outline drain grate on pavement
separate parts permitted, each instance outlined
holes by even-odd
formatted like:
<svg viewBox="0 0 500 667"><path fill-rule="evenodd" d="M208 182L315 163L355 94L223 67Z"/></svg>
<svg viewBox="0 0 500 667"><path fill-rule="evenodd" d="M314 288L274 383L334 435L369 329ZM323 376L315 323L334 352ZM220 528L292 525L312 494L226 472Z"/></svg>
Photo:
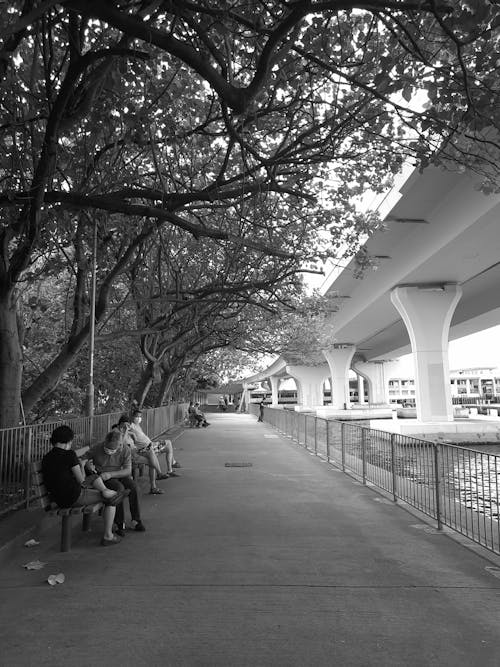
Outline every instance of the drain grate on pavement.
<svg viewBox="0 0 500 667"><path fill-rule="evenodd" d="M252 467L253 465L252 463L248 462L226 462L224 467Z"/></svg>

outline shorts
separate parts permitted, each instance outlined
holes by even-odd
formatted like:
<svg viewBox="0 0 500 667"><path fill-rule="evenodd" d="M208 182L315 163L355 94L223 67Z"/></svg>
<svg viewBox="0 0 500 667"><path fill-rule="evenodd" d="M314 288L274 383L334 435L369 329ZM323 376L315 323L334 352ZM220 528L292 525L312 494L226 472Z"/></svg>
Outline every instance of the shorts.
<svg viewBox="0 0 500 667"><path fill-rule="evenodd" d="M148 455L149 449L143 449L141 450L134 450L132 453L132 457L133 463L140 464L145 464L150 465L150 459Z"/></svg>
<svg viewBox="0 0 500 667"><path fill-rule="evenodd" d="M80 494L77 500L73 503L72 507L82 507L104 501L103 500L103 497L100 491L96 489L85 487L82 486Z"/></svg>

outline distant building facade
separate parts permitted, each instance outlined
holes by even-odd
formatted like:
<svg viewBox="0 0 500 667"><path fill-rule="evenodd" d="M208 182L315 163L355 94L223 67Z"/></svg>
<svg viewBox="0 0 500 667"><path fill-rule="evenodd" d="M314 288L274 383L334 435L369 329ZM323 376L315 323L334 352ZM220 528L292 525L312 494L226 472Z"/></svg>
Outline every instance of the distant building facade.
<svg viewBox="0 0 500 667"><path fill-rule="evenodd" d="M450 371L451 394L454 403L473 403L484 400L500 402L500 369L495 367L473 367ZM396 377L390 379L388 383L389 403L408 407L415 407L415 379L408 377ZM288 388L279 392L279 404L286 405L295 405L297 401L297 390ZM263 396L270 402L271 398L271 392L260 385L256 390L250 392L250 402L260 402ZM358 390L359 386L356 379L351 378L349 382L350 400L353 404L359 402ZM329 405L331 393L329 389L324 389L324 404ZM368 401L367 390L365 386L365 402Z"/></svg>

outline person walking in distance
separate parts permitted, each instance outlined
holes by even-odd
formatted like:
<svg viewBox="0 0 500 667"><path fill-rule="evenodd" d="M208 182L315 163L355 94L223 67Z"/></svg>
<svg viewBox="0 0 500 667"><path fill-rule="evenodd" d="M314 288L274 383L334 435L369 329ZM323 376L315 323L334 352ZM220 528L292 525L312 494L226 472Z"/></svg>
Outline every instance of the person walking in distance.
<svg viewBox="0 0 500 667"><path fill-rule="evenodd" d="M259 407L259 416L257 421L259 422L263 422L264 415L264 411L265 397L263 397L260 402Z"/></svg>

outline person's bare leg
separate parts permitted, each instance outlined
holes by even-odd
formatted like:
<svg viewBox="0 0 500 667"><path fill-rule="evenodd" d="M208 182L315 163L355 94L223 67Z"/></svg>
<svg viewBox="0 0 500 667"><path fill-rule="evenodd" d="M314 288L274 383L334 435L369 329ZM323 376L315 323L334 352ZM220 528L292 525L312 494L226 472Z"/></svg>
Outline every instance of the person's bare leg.
<svg viewBox="0 0 500 667"><path fill-rule="evenodd" d="M147 454L148 460L148 465L152 466L155 470L157 474L162 474L161 466L160 465L159 460L156 454L153 450L149 450Z"/></svg>
<svg viewBox="0 0 500 667"><path fill-rule="evenodd" d="M113 540L113 534L112 529L116 511L116 507L108 505L104 507L103 513L104 529L104 533L103 537L107 540Z"/></svg>
<svg viewBox="0 0 500 667"><path fill-rule="evenodd" d="M104 499L110 499L117 495L117 491L107 488L104 483L101 477L97 477L92 483L93 488L100 491Z"/></svg>
<svg viewBox="0 0 500 667"><path fill-rule="evenodd" d="M173 447L171 441L169 440L165 440L164 443L165 454L167 465L167 472L171 474L173 469L172 465L174 461L173 451Z"/></svg>

